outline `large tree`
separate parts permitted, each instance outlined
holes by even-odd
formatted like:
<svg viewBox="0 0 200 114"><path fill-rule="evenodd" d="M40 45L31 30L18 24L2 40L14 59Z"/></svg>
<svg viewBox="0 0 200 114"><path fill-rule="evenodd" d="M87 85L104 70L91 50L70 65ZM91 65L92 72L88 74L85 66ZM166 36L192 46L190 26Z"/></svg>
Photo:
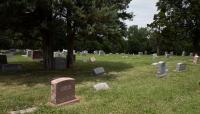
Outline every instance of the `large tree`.
<svg viewBox="0 0 200 114"><path fill-rule="evenodd" d="M150 25L153 29L158 34L157 37L160 37L159 41L162 39L164 39L164 41L168 41L172 42L169 44L175 44L174 42L178 43L179 43L183 40L185 41L192 42L193 46L193 51L197 53L198 52L199 54L200 50L200 38L199 40L200 34L200 27L199 29L200 21L200 11L199 13L200 7L200 1L198 0L159 0L159 2L157 4L159 12L159 13L155 15L154 22Z"/></svg>

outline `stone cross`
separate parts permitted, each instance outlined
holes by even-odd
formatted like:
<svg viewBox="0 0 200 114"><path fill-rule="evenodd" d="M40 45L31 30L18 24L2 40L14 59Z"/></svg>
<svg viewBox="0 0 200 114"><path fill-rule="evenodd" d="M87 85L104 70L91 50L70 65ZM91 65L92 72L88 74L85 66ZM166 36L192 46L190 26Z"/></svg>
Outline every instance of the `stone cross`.
<svg viewBox="0 0 200 114"><path fill-rule="evenodd" d="M75 80L73 78L65 77L61 77L63 78L59 78L51 81L51 96L50 105L55 106L60 106L70 104L77 102L79 102L79 99L75 97Z"/></svg>

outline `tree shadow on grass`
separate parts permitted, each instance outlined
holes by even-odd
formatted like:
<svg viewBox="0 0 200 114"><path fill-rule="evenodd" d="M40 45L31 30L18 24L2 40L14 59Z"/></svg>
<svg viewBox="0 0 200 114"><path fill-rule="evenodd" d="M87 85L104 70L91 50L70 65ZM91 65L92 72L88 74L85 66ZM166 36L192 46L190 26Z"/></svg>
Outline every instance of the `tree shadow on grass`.
<svg viewBox="0 0 200 114"><path fill-rule="evenodd" d="M110 74L107 73L111 72L120 72L135 67L130 64L125 63L121 62L97 61L99 62L93 63L85 63L81 61L77 61L73 68L64 70L50 71L46 71L43 69L42 68L42 64L38 62L27 62L19 63L23 65L23 71L19 72L0 72L0 83L2 83L5 85L22 85L33 86L37 84L41 84L50 85L50 81L53 79L60 77L71 77L76 79L76 83L83 83L87 81L95 81L93 82L100 81L106 81L115 80L116 76L117 75ZM107 74L108 75L99 76L95 76L92 74L92 70L97 67L104 67Z"/></svg>

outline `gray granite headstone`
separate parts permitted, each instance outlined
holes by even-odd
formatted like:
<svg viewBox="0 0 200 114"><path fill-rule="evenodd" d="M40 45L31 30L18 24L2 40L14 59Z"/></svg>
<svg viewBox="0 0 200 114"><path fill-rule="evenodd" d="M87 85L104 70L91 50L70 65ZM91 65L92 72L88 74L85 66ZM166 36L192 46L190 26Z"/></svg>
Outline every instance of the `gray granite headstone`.
<svg viewBox="0 0 200 114"><path fill-rule="evenodd" d="M162 61L160 61L157 65L158 69L157 76L159 78L165 77L167 74L168 69L167 68L166 63Z"/></svg>
<svg viewBox="0 0 200 114"><path fill-rule="evenodd" d="M94 69L93 70L93 74L97 76L105 74L105 71L103 67L99 67Z"/></svg>
<svg viewBox="0 0 200 114"><path fill-rule="evenodd" d="M55 69L57 70L61 70L66 69L66 63L67 63L65 58L60 57L56 57L54 58L55 60Z"/></svg>
<svg viewBox="0 0 200 114"><path fill-rule="evenodd" d="M176 71L179 72L185 71L186 69L186 64L181 63L177 63L176 67Z"/></svg>
<svg viewBox="0 0 200 114"><path fill-rule="evenodd" d="M186 52L184 50L182 53L182 56L186 56Z"/></svg>
<svg viewBox="0 0 200 114"><path fill-rule="evenodd" d="M19 64L2 64L2 68L1 68L3 72L9 72L12 71L10 72L15 71L21 71L22 70L22 66Z"/></svg>

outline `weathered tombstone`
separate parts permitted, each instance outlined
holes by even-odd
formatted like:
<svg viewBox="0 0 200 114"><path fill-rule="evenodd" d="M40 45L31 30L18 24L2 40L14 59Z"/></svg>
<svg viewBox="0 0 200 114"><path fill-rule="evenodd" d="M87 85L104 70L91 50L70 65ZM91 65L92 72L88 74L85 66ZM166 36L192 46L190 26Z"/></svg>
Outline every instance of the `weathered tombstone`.
<svg viewBox="0 0 200 114"><path fill-rule="evenodd" d="M59 78L51 81L51 96L50 105L55 106L60 106L74 103L79 102L79 99L75 97L75 80L73 78L63 77L61 78Z"/></svg>
<svg viewBox="0 0 200 114"><path fill-rule="evenodd" d="M90 56L89 61L92 63L96 62L96 58L95 57L91 57Z"/></svg>
<svg viewBox="0 0 200 114"><path fill-rule="evenodd" d="M154 53L153 55L153 59L154 59L158 57L157 53Z"/></svg>
<svg viewBox="0 0 200 114"><path fill-rule="evenodd" d="M186 56L186 52L184 50L182 53L182 56Z"/></svg>
<svg viewBox="0 0 200 114"><path fill-rule="evenodd" d="M54 52L54 57L63 57L62 53L58 51L56 52Z"/></svg>
<svg viewBox="0 0 200 114"><path fill-rule="evenodd" d="M173 50L172 52L171 50L170 55L173 56L174 54Z"/></svg>
<svg viewBox="0 0 200 114"><path fill-rule="evenodd" d="M105 71L103 67L99 67L94 69L93 70L93 74L97 76L105 74Z"/></svg>
<svg viewBox="0 0 200 114"><path fill-rule="evenodd" d="M66 69L66 59L61 57L56 57L54 58L55 62L55 69L57 70L61 70Z"/></svg>
<svg viewBox="0 0 200 114"><path fill-rule="evenodd" d="M96 91L105 90L109 89L110 88L107 83L99 83L93 86Z"/></svg>
<svg viewBox="0 0 200 114"><path fill-rule="evenodd" d="M145 50L144 54L147 55L148 55L148 52Z"/></svg>
<svg viewBox="0 0 200 114"><path fill-rule="evenodd" d="M169 53L165 51L165 55L167 55Z"/></svg>
<svg viewBox="0 0 200 114"><path fill-rule="evenodd" d="M104 55L105 55L105 52L103 50L99 50L99 56Z"/></svg>
<svg viewBox="0 0 200 114"><path fill-rule="evenodd" d="M42 59L43 58L42 53L42 51L36 50L35 49L32 53L32 58L33 60L38 59Z"/></svg>
<svg viewBox="0 0 200 114"><path fill-rule="evenodd" d="M143 55L143 52L138 52L138 55Z"/></svg>
<svg viewBox="0 0 200 114"><path fill-rule="evenodd" d="M191 58L193 55L193 53L190 53Z"/></svg>
<svg viewBox="0 0 200 114"><path fill-rule="evenodd" d="M165 77L167 74L168 69L167 68L166 63L162 61L160 61L157 65L158 69L157 73L157 77L160 78Z"/></svg>
<svg viewBox="0 0 200 114"><path fill-rule="evenodd" d="M31 50L27 50L26 53L27 57L32 57L33 51Z"/></svg>
<svg viewBox="0 0 200 114"><path fill-rule="evenodd" d="M22 66L19 64L2 64L1 66L2 72L8 72L17 71L21 71L22 70Z"/></svg>
<svg viewBox="0 0 200 114"><path fill-rule="evenodd" d="M171 54L166 54L165 56L166 58L170 58Z"/></svg>
<svg viewBox="0 0 200 114"><path fill-rule="evenodd" d="M186 69L186 64L181 63L177 63L176 67L176 71L179 72L185 71Z"/></svg>
<svg viewBox="0 0 200 114"><path fill-rule="evenodd" d="M193 64L197 64L199 60L199 58L198 54L194 54L196 55L193 57Z"/></svg>

